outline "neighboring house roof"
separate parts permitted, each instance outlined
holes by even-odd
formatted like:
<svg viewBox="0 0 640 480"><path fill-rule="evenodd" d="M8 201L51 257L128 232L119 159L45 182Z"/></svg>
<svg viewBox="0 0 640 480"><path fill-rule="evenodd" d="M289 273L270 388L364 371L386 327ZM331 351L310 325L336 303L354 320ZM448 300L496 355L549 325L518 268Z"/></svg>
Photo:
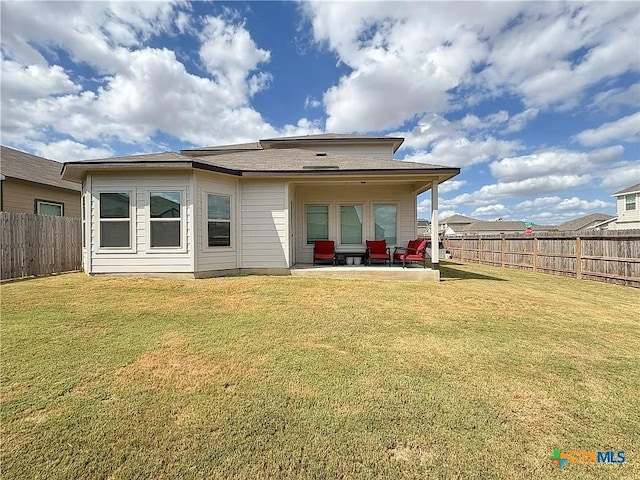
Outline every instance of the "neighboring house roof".
<svg viewBox="0 0 640 480"><path fill-rule="evenodd" d="M1 146L0 163L0 170L4 178L12 178L54 187L75 191L81 191L81 185L73 181L65 180L61 177L61 171L64 164L37 156L11 148L5 146Z"/></svg>
<svg viewBox="0 0 640 480"><path fill-rule="evenodd" d="M597 213L584 216L565 222L557 227L559 231L576 231L584 229L591 226L594 226L599 223L610 220L615 217L610 215L598 213Z"/></svg>
<svg viewBox="0 0 640 480"><path fill-rule="evenodd" d="M614 193L612 196L617 196L636 193L640 193L640 183L631 186Z"/></svg>
<svg viewBox="0 0 640 480"><path fill-rule="evenodd" d="M279 149L259 150L199 157L183 155L173 152L100 159L66 163L63 173L65 178L81 179L88 170L111 168L145 168L149 167L182 168L190 167L238 176L277 174L314 175L383 174L438 174L442 182L458 174L461 169L429 164L380 159L356 155L327 153L318 153L307 149Z"/></svg>
<svg viewBox="0 0 640 480"><path fill-rule="evenodd" d="M442 223L445 223L449 225L462 224L469 224L474 222L478 222L479 220L473 218L458 214L455 214L442 220Z"/></svg>
<svg viewBox="0 0 640 480"><path fill-rule="evenodd" d="M603 226L613 222L616 222L618 218L619 217L615 216L613 217L603 221L594 223L594 224L589 226L590 229L597 229Z"/></svg>
<svg viewBox="0 0 640 480"><path fill-rule="evenodd" d="M476 221L470 224L461 226L458 231L467 233L483 231L501 232L505 232L509 231L514 232L522 232L526 229L524 222L520 221ZM545 231L554 230L558 227L548 226L533 225L531 230L538 231Z"/></svg>

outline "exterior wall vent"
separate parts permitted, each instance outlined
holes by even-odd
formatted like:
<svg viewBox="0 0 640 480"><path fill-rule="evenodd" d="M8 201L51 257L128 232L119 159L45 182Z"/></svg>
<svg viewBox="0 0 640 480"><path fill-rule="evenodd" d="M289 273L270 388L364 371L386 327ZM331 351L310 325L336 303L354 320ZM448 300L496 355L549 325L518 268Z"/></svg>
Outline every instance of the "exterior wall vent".
<svg viewBox="0 0 640 480"><path fill-rule="evenodd" d="M320 157L327 156L327 152L316 152L316 156Z"/></svg>

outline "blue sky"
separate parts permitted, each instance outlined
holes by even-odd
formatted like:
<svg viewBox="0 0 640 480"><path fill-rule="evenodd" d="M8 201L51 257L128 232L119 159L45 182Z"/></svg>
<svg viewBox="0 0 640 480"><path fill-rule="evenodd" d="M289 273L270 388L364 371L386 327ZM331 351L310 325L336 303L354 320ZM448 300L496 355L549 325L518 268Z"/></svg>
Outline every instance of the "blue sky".
<svg viewBox="0 0 640 480"><path fill-rule="evenodd" d="M539 3L529 2L379 2L2 2L2 144L61 161L114 156L324 132L403 135L405 142L396 159L462 167L462 174L441 187L440 213L442 218L454 212L489 220L498 218L534 221L539 224L555 224L590 212L616 213L611 193L640 181L640 5L636 2ZM426 215L430 204L427 196L419 197L419 214Z"/></svg>

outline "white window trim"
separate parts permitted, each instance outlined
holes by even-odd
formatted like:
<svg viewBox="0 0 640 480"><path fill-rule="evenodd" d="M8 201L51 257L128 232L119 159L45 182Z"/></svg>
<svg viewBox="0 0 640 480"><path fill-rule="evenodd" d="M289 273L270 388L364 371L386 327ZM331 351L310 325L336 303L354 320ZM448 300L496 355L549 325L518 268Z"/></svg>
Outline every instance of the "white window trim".
<svg viewBox="0 0 640 480"><path fill-rule="evenodd" d="M236 226L234 223L238 222L235 215L235 195L230 192L213 191L203 190L202 195L202 217L203 221L202 228L202 238L203 252L235 251L236 233ZM209 222L208 213L208 195L226 196L230 198L230 217L229 221L230 225L230 246L209 246L208 241L208 226Z"/></svg>
<svg viewBox="0 0 640 480"><path fill-rule="evenodd" d="M187 244L187 214L186 195L187 189L183 187L160 187L154 188L144 188L145 202L144 212L145 216L145 238L146 252L150 254L163 253L185 253L188 251ZM150 197L151 193L171 193L180 193L180 213L181 215L179 219L151 219L150 204ZM163 221L180 221L180 246L172 247L151 247L151 223L158 220Z"/></svg>
<svg viewBox="0 0 640 480"><path fill-rule="evenodd" d="M40 206L43 205L48 205L53 206L60 207L61 211L61 215L59 216L64 216L64 203L52 201L44 200L36 200L36 214L40 215L44 215L40 212ZM53 215L56 216L58 215Z"/></svg>
<svg viewBox="0 0 640 480"><path fill-rule="evenodd" d="M376 223L375 214L376 210L375 207L378 206L392 206L392 205L396 207L396 242L393 244L387 244L387 246L396 246L398 241L398 237L399 221L398 223L399 215L399 207L397 202L389 201L391 202L375 202L371 203L371 230L372 230L371 234L371 238L375 241L375 227Z"/></svg>
<svg viewBox="0 0 640 480"><path fill-rule="evenodd" d="M365 247L366 243L367 220L368 202L343 202L337 204L337 241L336 243L338 247L351 248ZM344 206L361 206L362 208L361 244L355 244L349 243L343 245L341 231L342 227L341 214L341 208Z"/></svg>
<svg viewBox="0 0 640 480"><path fill-rule="evenodd" d="M81 241L81 247L84 252L87 248L86 227L86 217L87 219L86 210L86 194L83 189L81 196L81 230L82 234Z"/></svg>
<svg viewBox="0 0 640 480"><path fill-rule="evenodd" d="M636 194L629 194L624 196L624 211L635 211L638 207L638 195ZM627 197L633 197L633 208L627 208L628 204L627 199Z"/></svg>
<svg viewBox="0 0 640 480"><path fill-rule="evenodd" d="M137 253L136 222L136 189L126 188L101 188L94 191L95 208L96 236L96 253L108 253L112 254L123 253ZM124 219L101 219L100 214L100 194L104 193L128 193L130 201L130 213L129 217L130 227L130 247L101 247L101 225L103 221L124 221Z"/></svg>
<svg viewBox="0 0 640 480"><path fill-rule="evenodd" d="M303 232L304 248L314 248L314 243L307 243L307 206L327 206L328 230L328 239L326 240L331 240L331 233L332 229L331 226L333 205L332 202L310 202L306 203L303 203Z"/></svg>

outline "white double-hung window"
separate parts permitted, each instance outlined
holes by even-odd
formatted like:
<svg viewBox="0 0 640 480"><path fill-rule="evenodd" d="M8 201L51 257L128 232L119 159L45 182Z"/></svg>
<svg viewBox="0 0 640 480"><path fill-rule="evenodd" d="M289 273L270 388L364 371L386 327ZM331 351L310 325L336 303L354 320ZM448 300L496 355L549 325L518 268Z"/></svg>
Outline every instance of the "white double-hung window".
<svg viewBox="0 0 640 480"><path fill-rule="evenodd" d="M207 247L220 247L231 246L231 198L229 195L215 194L207 194Z"/></svg>
<svg viewBox="0 0 640 480"><path fill-rule="evenodd" d="M100 218L99 222L100 232L100 247L104 249L129 249L132 247L131 234L131 192L107 192L99 194L99 212Z"/></svg>
<svg viewBox="0 0 640 480"><path fill-rule="evenodd" d="M153 191L149 193L149 247L153 249L156 248L179 248L183 246L182 243L183 220L182 215L182 191Z"/></svg>

